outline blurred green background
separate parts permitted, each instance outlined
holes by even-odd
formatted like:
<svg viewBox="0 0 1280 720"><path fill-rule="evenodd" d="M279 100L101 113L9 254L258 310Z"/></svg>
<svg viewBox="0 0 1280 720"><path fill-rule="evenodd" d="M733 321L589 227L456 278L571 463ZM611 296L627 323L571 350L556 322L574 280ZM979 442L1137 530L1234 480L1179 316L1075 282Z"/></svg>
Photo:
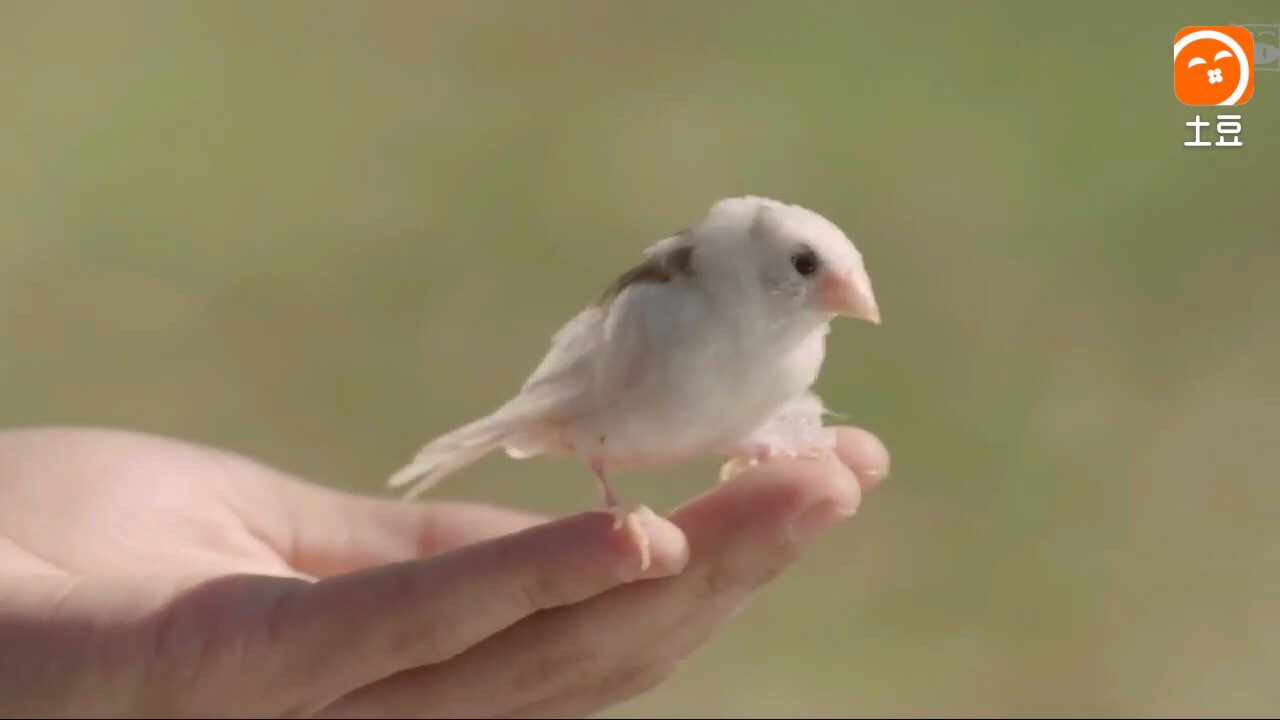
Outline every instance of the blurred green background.
<svg viewBox="0 0 1280 720"><path fill-rule="evenodd" d="M1017 3L763 2L423 2L412 3L4 3L0 14L0 422L121 425L226 446L319 481L371 493L429 437L492 408L517 388L559 326L650 242L690 223L718 196L760 193L812 206L843 227L865 253L885 320L882 327L846 322L835 327L819 389L838 410L883 437L894 459L892 478L868 496L856 521L834 532L665 686L615 711L617 715L1268 714L1280 709L1280 495L1276 450L1280 434L1280 73L1260 73L1242 117L1244 148L1183 148L1195 112L1173 96L1169 53L1175 31L1187 24L1280 23L1280 2ZM589 477L571 459L514 463L497 454L441 486L437 493L573 513L597 502ZM617 479L625 496L665 508L713 483L714 461Z"/></svg>

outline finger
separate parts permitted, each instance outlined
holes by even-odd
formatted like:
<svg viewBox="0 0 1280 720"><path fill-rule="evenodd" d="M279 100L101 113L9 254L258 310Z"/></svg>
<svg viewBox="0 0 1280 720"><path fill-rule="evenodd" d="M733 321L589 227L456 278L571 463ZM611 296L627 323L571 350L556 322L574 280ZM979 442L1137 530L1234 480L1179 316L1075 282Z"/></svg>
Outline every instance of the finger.
<svg viewBox="0 0 1280 720"><path fill-rule="evenodd" d="M642 571L639 545L631 533L614 530L612 515L593 511L426 558L376 568L322 581L294 594L279 610L276 635L297 682L333 689L315 709L352 690L410 668L442 662L537 611L581 601L634 579L661 577L681 570L689 552L682 532L670 522L649 514L640 519L649 542L650 566ZM375 706L365 711L380 713Z"/></svg>
<svg viewBox="0 0 1280 720"><path fill-rule="evenodd" d="M692 554L689 566L680 576L619 589L594 600L580 619L561 612L546 627L526 631L533 623L522 624L510 632L530 632L523 642L529 645L567 631L560 625L577 625L576 637L588 638L608 631L609 643L596 645L590 663L557 672L555 678L546 678L540 691L545 697L509 713L519 717L580 717L593 714L648 690L660 683L682 660L713 637L726 622L742 610L755 591L779 575L824 528L855 511L861 499L860 484L847 467L830 459L764 464L678 509L672 517L689 539ZM552 655L539 665L552 668L566 654Z"/></svg>
<svg viewBox="0 0 1280 720"><path fill-rule="evenodd" d="M614 633L613 655L592 658L598 667L609 669L594 680L566 683L546 700L528 705L511 714L521 716L582 716L592 714L645 691L661 682L685 657L703 644L746 604L754 590L782 571L820 530L855 510L863 490L884 477L888 471L888 453L879 439L863 429L844 427L838 429L837 458L857 475L857 481L835 466L826 474L813 465L765 465L736 479L738 495L707 494L676 511L672 518L687 532L693 555L687 571L677 578L642 584L612 592L591 604L603 607L615 602L613 622L599 617L594 625L607 622L622 630ZM645 637L663 637L662 643L645 643ZM652 623L626 622L627 617ZM774 541L780 534L787 539L781 543ZM676 618L665 625L661 618ZM655 608L662 600L671 604Z"/></svg>
<svg viewBox="0 0 1280 720"><path fill-rule="evenodd" d="M272 484L273 494L245 504L242 512L262 537L297 571L322 578L425 556L519 531L546 521L541 515L487 505L456 502L408 503L395 499L363 496L284 476L284 482Z"/></svg>
<svg viewBox="0 0 1280 720"><path fill-rule="evenodd" d="M633 695L661 681L682 657L703 642L749 593L795 558L798 548L824 523L857 507L861 488L846 467L830 458L762 464L676 510L672 519L686 531L692 553L689 566L680 576L622 587L574 606L540 613L444 665L407 672L360 691L331 708L338 714L383 708L392 713L410 713L430 702L435 713L456 716L492 715L537 716L543 715L580 716L598 711L618 698ZM861 463L864 459L856 449L845 454ZM491 707L494 698L502 698L503 708ZM684 624L693 629L674 632Z"/></svg>
<svg viewBox="0 0 1280 720"><path fill-rule="evenodd" d="M887 477L890 467L889 453L880 438L865 429L845 426L837 428L837 454L841 461L857 476L862 489L868 489Z"/></svg>

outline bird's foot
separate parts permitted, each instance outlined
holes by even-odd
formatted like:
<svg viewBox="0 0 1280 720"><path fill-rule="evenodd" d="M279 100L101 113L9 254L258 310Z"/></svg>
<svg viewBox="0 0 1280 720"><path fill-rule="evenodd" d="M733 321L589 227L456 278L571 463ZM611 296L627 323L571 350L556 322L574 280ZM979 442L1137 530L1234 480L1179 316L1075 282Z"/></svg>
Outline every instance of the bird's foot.
<svg viewBox="0 0 1280 720"><path fill-rule="evenodd" d="M725 482L753 467L760 463L754 456L737 456L732 458L721 466L719 474L719 482Z"/></svg>
<svg viewBox="0 0 1280 720"><path fill-rule="evenodd" d="M809 446L799 450L796 454L796 457L806 459L823 459L833 456L835 453L834 449L826 446Z"/></svg>
<svg viewBox="0 0 1280 720"><path fill-rule="evenodd" d="M654 515L653 511L645 505L639 504L616 504L605 508L614 518L613 527L615 531L626 528L634 541L640 553L641 564L640 571L644 573L650 566L650 544L641 522L641 517Z"/></svg>
<svg viewBox="0 0 1280 720"><path fill-rule="evenodd" d="M737 454L721 467L719 477L721 482L729 480L741 473L764 462L787 455L787 451L779 447L771 445L761 445L744 452Z"/></svg>
<svg viewBox="0 0 1280 720"><path fill-rule="evenodd" d="M797 448L787 448L776 446L763 446L749 453L737 455L732 458L721 467L719 477L720 482L725 482L745 471L762 463L780 459L820 459L831 456L835 450L824 446L810 445Z"/></svg>
<svg viewBox="0 0 1280 720"><path fill-rule="evenodd" d="M646 506L621 502L608 481L604 462L599 455L585 460L597 484L605 511L610 513L614 518L613 527L614 531L626 528L640 552L641 562L640 573L648 570L651 561L650 542L641 523L641 518L654 516L653 511Z"/></svg>

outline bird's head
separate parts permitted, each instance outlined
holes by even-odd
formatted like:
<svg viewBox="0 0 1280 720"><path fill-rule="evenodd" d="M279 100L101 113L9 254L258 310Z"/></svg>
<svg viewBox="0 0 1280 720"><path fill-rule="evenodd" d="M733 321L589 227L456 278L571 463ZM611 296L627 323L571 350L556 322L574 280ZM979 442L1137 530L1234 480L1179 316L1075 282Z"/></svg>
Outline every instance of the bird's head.
<svg viewBox="0 0 1280 720"><path fill-rule="evenodd" d="M803 207L757 196L725 198L715 203L695 231L708 256L717 255L715 264L749 288L758 287L765 302L777 308L792 311L805 310L821 314L847 316L879 324L880 315L861 253L836 225L818 213Z"/></svg>

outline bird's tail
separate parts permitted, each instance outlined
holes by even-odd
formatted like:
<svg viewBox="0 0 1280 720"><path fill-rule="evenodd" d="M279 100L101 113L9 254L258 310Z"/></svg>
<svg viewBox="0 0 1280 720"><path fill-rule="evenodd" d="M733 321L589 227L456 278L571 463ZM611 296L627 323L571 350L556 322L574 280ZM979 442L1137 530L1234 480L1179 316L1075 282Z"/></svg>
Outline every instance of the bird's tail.
<svg viewBox="0 0 1280 720"><path fill-rule="evenodd" d="M412 499L429 489L446 476L474 462L492 450L502 445L505 439L517 428L517 419L500 410L490 415L479 419L435 439L423 447L412 460L388 480L388 487L395 488L413 484L404 496L404 500Z"/></svg>

